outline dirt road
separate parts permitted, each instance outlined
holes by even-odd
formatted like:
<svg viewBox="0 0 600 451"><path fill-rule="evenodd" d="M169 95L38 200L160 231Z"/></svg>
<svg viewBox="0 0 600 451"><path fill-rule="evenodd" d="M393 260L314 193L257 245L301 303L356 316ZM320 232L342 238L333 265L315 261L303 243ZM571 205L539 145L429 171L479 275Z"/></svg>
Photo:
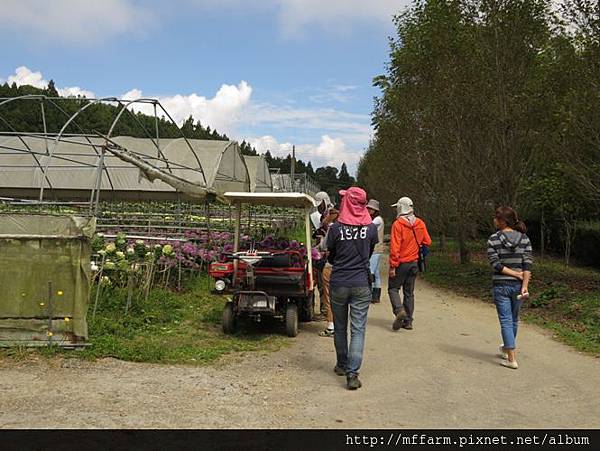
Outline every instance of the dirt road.
<svg viewBox="0 0 600 451"><path fill-rule="evenodd" d="M364 388L353 392L345 390L345 379L333 374L334 358L333 339L316 336L325 323L307 323L289 348L270 354L251 354L226 359L214 367L201 368L128 363L109 359L93 363L70 359L22 363L0 362L0 427L168 428L245 427L438 428L480 428L499 427L522 428L567 428L600 427L600 359L583 355L555 341L546 332L525 324L520 331L520 369L515 371L501 367L495 353L500 337L494 307L472 300L455 297L419 283L416 295L415 330L392 332L390 304L375 305L370 309L364 363L361 374Z"/></svg>

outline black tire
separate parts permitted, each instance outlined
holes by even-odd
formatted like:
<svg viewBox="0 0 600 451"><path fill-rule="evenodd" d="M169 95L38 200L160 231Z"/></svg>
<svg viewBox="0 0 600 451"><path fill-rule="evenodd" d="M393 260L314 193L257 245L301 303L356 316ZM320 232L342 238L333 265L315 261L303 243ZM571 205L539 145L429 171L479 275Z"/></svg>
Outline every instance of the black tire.
<svg viewBox="0 0 600 451"><path fill-rule="evenodd" d="M296 304L291 303L286 306L285 323L287 337L296 337L298 333L298 308Z"/></svg>
<svg viewBox="0 0 600 451"><path fill-rule="evenodd" d="M225 306L223 311L222 322L222 326L224 334L232 334L235 332L236 320L232 302L228 302Z"/></svg>
<svg viewBox="0 0 600 451"><path fill-rule="evenodd" d="M315 302L314 293L307 298L301 299L300 320L304 322L310 322L314 320L314 308Z"/></svg>

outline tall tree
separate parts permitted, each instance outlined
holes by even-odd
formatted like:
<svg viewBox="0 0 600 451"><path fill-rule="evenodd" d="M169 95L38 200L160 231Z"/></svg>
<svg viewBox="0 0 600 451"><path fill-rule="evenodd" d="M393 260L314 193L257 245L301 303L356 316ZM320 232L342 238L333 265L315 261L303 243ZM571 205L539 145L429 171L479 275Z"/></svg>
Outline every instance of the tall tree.
<svg viewBox="0 0 600 451"><path fill-rule="evenodd" d="M545 95L539 82L544 69L543 53L549 40L548 0L429 0L415 2L412 7L395 19L398 35L391 43L390 60L387 74L374 78L374 83L383 93L376 101L373 117L376 135L359 166L359 181L377 196L389 200L400 195L409 195L439 233L453 232L458 239L462 263L469 260L468 239L481 227L489 223L489 214L497 203L517 203L521 182L531 171L531 160L541 148L534 137L540 133L539 120Z"/></svg>
<svg viewBox="0 0 600 451"><path fill-rule="evenodd" d="M347 167L345 162L343 162L339 172L338 178L337 176L338 186L341 188L346 188L354 185L355 184L355 180L348 172Z"/></svg>

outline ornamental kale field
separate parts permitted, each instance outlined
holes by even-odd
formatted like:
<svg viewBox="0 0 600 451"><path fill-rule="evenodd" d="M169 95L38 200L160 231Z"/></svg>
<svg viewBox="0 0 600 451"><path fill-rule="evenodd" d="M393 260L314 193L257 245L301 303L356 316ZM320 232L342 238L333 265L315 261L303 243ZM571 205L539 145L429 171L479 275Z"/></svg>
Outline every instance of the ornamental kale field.
<svg viewBox="0 0 600 451"><path fill-rule="evenodd" d="M89 346L83 350L70 351L55 347L30 349L14 348L0 351L0 356L17 359L60 354L65 357L92 359L106 357L143 362L183 363L195 365L207 363L231 352L278 349L285 341L278 328L247 325L234 335L223 336L220 324L225 297L209 294L214 282L208 276L208 266L211 262L224 261L227 254L233 251L233 233L226 228L232 224L225 208L212 208L214 217L201 211L191 213L174 204L147 204L116 203L103 205L103 217L119 218L118 223L103 227L91 240L91 267L92 285L89 296L88 310ZM240 249L253 249L297 250L300 257L296 265L303 265L306 249L302 241L304 228L298 211L279 209L275 212L259 208L244 213ZM46 214L78 214L78 209L57 206ZM36 207L18 208L0 204L3 211L40 212Z"/></svg>

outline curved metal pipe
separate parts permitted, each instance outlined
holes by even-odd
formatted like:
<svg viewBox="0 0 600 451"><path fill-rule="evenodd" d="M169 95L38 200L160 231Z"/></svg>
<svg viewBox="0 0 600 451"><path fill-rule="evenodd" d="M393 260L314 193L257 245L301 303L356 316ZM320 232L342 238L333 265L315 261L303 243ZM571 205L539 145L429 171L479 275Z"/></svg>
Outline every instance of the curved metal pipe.
<svg viewBox="0 0 600 451"><path fill-rule="evenodd" d="M105 97L107 98L95 99L91 101L79 109L75 114L71 115L67 121L63 126L57 135L54 141L54 144L49 152L47 160L44 166L43 173L44 177L47 178L47 173L50 162L58 146L59 141L66 129L75 119L78 116L84 111L91 106L104 101L117 101L117 99L113 97ZM39 201L42 202L43 200L44 188L43 183L40 187ZM107 172L107 175L112 186L112 181L110 181L110 177ZM54 102L51 103L58 107ZM64 112L60 107L59 109ZM95 147L92 148L96 151ZM88 137L88 141L91 143Z"/></svg>
<svg viewBox="0 0 600 451"><path fill-rule="evenodd" d="M204 181L205 187L209 189L204 170L198 157L194 151L189 141L185 135L184 135L179 126L177 127L182 137L186 142L190 151L194 157L197 162L202 174ZM171 116L162 105L160 102L157 102L161 109L174 124L177 125Z"/></svg>
<svg viewBox="0 0 600 451"><path fill-rule="evenodd" d="M128 108L131 104L136 103L148 103L156 105L160 103L155 99L142 98L140 99L131 100L124 104L120 99L118 101L122 108L121 110L113 122L109 131L107 135L108 138L112 138L111 137L113 130L121 116L125 111L132 116L148 137L151 137L151 135L147 130L144 125L140 122L136 115L131 112ZM151 140L158 151L159 157L161 157L165 160L167 169L172 174L172 170L170 167L167 159L160 148L160 147L155 139L151 138Z"/></svg>

